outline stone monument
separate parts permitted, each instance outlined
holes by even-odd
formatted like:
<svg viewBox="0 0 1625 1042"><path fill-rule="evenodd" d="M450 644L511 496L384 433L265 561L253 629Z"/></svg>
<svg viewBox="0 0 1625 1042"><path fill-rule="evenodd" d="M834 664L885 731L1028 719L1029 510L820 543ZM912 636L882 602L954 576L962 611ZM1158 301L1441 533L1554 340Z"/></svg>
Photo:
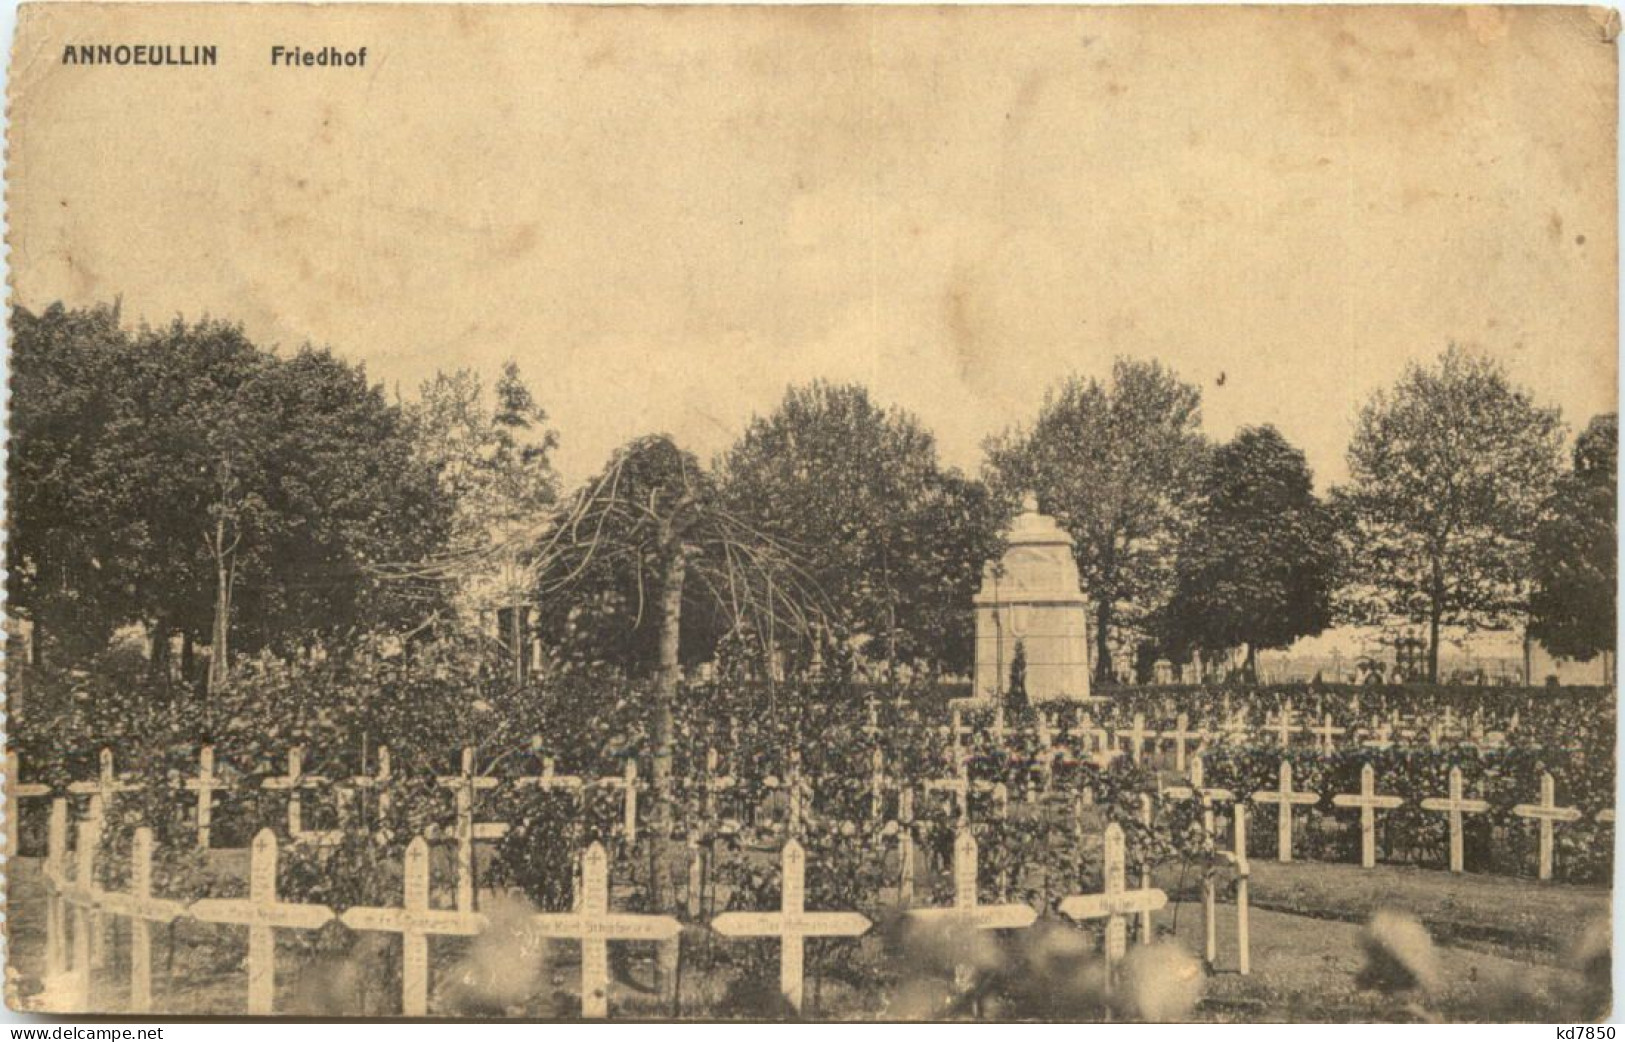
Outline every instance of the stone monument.
<svg viewBox="0 0 1625 1042"><path fill-rule="evenodd" d="M1008 546L1001 560L986 564L981 588L974 598L976 614L976 653L974 697L994 700L1006 691L1018 640L1025 651L1026 696L1033 702L1062 699L1083 701L1090 697L1087 633L1087 600L1082 592L1071 538L1051 517L1039 513L1036 496L1029 493L1007 534Z"/></svg>

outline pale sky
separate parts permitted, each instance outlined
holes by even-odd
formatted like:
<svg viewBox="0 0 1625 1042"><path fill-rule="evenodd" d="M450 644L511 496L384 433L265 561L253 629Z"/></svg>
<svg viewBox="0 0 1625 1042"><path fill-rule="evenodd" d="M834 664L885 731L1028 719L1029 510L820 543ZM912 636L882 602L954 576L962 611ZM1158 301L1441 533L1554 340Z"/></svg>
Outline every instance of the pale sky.
<svg viewBox="0 0 1625 1042"><path fill-rule="evenodd" d="M1046 387L1070 372L1106 376L1114 354L1160 358L1202 388L1206 431L1222 439L1241 424L1271 422L1306 450L1322 484L1338 478L1356 410L1371 391L1456 340L1482 347L1575 425L1616 405L1615 52L1600 15L1583 9L718 9L158 8L25 8L13 77L10 210L15 300L30 307L123 298L126 316L160 323L178 313L236 318L265 343L323 342L409 393L438 367L475 366L490 377L513 356L563 435L562 469L579 479L629 437L661 429L708 457L779 400L787 381L859 380L935 429L946 461L976 470L983 436L1035 416ZM214 69L75 68L59 64L64 42L219 43ZM270 44L369 46L365 70L270 69Z"/></svg>

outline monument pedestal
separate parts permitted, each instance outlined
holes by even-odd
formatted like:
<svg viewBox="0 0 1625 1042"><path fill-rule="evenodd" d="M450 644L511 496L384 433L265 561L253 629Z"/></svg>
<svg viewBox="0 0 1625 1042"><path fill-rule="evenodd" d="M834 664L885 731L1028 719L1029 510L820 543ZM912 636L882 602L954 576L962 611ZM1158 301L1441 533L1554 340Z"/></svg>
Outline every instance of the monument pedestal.
<svg viewBox="0 0 1625 1042"><path fill-rule="evenodd" d="M976 637L975 698L1002 699L1009 686L1011 665L1019 642L1025 655L1025 684L1028 701L1087 700L1090 696L1087 630L1088 600L1082 593L1071 538L1051 517L1038 513L1036 497L1028 495L1007 536L1009 546L1001 559L985 566L981 590L975 595Z"/></svg>

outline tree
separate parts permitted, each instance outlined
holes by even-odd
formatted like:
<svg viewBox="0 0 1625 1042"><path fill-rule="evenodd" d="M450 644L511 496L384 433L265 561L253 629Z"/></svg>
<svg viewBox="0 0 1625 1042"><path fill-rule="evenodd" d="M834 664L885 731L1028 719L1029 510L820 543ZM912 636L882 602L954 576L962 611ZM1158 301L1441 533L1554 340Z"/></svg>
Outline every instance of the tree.
<svg viewBox="0 0 1625 1042"><path fill-rule="evenodd" d="M1584 661L1614 652L1616 639L1617 589L1617 413L1595 416L1575 442L1572 471L1559 480L1546 517L1536 530L1534 552L1534 588L1531 596L1529 633L1554 654Z"/></svg>
<svg viewBox="0 0 1625 1042"><path fill-rule="evenodd" d="M434 472L437 488L452 514L448 554L416 571L420 581L436 578L452 587L454 604L465 617L482 618L493 613L501 620L517 676L523 676L527 601L536 578L521 565L525 537L558 500L558 477L551 461L559 439L521 376L516 362L506 361L489 404L478 374L468 369L439 373L422 385L418 399L406 408L417 458Z"/></svg>
<svg viewBox="0 0 1625 1042"><path fill-rule="evenodd" d="M818 382L789 389L772 415L755 418L718 466L728 509L790 552L834 607L839 626L862 640L866 658L886 664L890 675L905 661L926 661L934 669L963 667L971 594L997 527L994 508L979 485L939 466L933 436L909 413L876 405L861 385Z"/></svg>
<svg viewBox="0 0 1625 1042"><path fill-rule="evenodd" d="M1377 622L1398 618L1429 625L1428 679L1437 683L1440 632L1444 626L1504 628L1527 609L1534 531L1557 478L1562 426L1557 410L1535 406L1528 392L1512 385L1499 365L1451 346L1434 366L1411 365L1394 388L1376 393L1361 411L1348 453L1349 483L1334 495L1343 516L1348 558L1361 572L1344 590L1344 607L1355 620Z"/></svg>
<svg viewBox="0 0 1625 1042"><path fill-rule="evenodd" d="M215 687L222 681L232 646L289 650L314 640L341 641L360 628L397 623L410 608L376 585L373 562L423 555L444 535L430 474L414 464L401 417L360 369L308 346L287 359L258 348L232 323L207 320L125 332L112 308L73 313L55 306L37 318L20 309L12 317L19 347L14 359L21 395L14 418L13 592L18 608L60 633L80 631L87 637L74 654L92 654L115 626L141 622L149 632L153 671L167 675L169 643L179 633L186 667L194 643L211 643Z"/></svg>
<svg viewBox="0 0 1625 1042"><path fill-rule="evenodd" d="M603 604L608 596L618 606L630 632L641 630L655 638L654 771L657 785L664 786L671 769L672 710L681 678L685 606L697 592L734 628L748 626L765 641L764 654L772 655L774 634L806 634L820 628L823 596L777 544L734 516L722 502L713 476L664 434L638 438L616 452L603 472L583 487L553 516L531 553L539 583L536 594L556 627L567 631L581 622L576 606ZM638 663L623 662L631 673Z"/></svg>
<svg viewBox="0 0 1625 1042"><path fill-rule="evenodd" d="M136 615L137 588L129 570L142 544L142 534L127 511L137 477L120 464L124 447L99 436L121 409L117 364L109 364L128 349L115 307L69 310L57 304L36 315L21 307L12 312L10 447L7 487L9 508L7 597L10 612L30 618L43 662L60 653L67 662L81 660L103 647L115 628Z"/></svg>
<svg viewBox="0 0 1625 1042"><path fill-rule="evenodd" d="M1018 639L1015 645L1010 667L1008 689L1006 693L1006 708L1018 711L1025 710L1028 706L1028 699L1026 687L1027 661L1024 640Z"/></svg>
<svg viewBox="0 0 1625 1042"><path fill-rule="evenodd" d="M1200 392L1157 363L1117 359L1109 385L1073 376L1048 393L1034 425L987 441L987 481L1001 501L1015 503L1024 491L1032 491L1074 539L1074 550L1087 595L1093 601L1096 674L1103 682L1112 679L1112 644L1119 628L1146 629L1171 598L1174 588L1176 552L1195 495L1206 448L1200 432Z"/></svg>
<svg viewBox="0 0 1625 1042"><path fill-rule="evenodd" d="M930 477L900 532L897 558L907 563L907 569L892 573L896 586L895 655L906 661L924 663L932 674L948 673L969 674L975 662L975 619L971 606L982 579L982 564L1002 556L1004 512L983 483L948 468Z"/></svg>
<svg viewBox="0 0 1625 1042"><path fill-rule="evenodd" d="M1177 654L1194 650L1221 652L1246 644L1248 673L1256 675L1256 650L1285 647L1300 637L1319 633L1330 624L1336 560L1336 533L1330 512L1314 495L1312 476L1303 453L1288 443L1272 426L1243 428L1231 441L1212 452L1195 510L1195 521L1178 557L1176 593L1168 611L1168 647Z"/></svg>

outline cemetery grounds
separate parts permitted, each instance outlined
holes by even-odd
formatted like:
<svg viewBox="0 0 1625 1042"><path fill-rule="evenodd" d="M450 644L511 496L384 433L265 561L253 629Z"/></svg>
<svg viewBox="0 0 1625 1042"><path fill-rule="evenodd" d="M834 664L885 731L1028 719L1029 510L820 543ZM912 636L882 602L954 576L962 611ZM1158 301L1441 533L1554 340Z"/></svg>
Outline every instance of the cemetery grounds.
<svg viewBox="0 0 1625 1042"><path fill-rule="evenodd" d="M856 692L844 703L752 714L714 694L685 702L664 799L646 746L599 741L626 721L603 719L595 736L555 746L545 739L496 764L476 745L416 774L400 757L345 758L306 748L236 771L220 752L145 782L102 752L35 782L20 758L10 777L18 819L9 889L8 995L14 1007L234 1015L253 1008L256 971L242 922L207 922L207 904L249 897L250 843L280 847L275 900L331 909L319 924L275 929L274 969L257 1013L394 1016L412 1008L400 934L345 914L355 907L400 907L407 861L425 865L422 903L443 918L426 939L420 1004L427 1015L646 1019L1119 1018L1263 1021L1580 1020L1606 1015L1613 824L1612 692L1526 689L1140 689L1081 704L995 710L962 701ZM74 902L65 901L59 939L48 944L50 819L60 814L58 893L72 896L82 823L99 813L104 834L93 875L102 894L129 893L137 827L164 837L147 890L179 912L162 923L111 913L81 941ZM577 913L591 843L602 844L606 909L674 923L672 940L610 940L594 972L568 930L540 943L532 923ZM1145 947L1139 910L1120 917L1127 944L1107 992L1101 956L1113 920L1062 915L1067 900L1103 892L1108 834L1125 836L1127 894L1164 893L1150 920L1155 946ZM807 937L799 990L788 991L779 935L748 935L777 927L791 839L804 855L805 909L861 936ZM931 935L904 911L969 905L999 929ZM377 837L411 803L420 853ZM1421 926L1427 936L1369 927L1378 912ZM607 984L595 1005L581 981L597 972ZM902 836L914 867L904 894ZM975 838L974 869L964 867L965 836ZM151 980L137 996L135 961Z"/></svg>

